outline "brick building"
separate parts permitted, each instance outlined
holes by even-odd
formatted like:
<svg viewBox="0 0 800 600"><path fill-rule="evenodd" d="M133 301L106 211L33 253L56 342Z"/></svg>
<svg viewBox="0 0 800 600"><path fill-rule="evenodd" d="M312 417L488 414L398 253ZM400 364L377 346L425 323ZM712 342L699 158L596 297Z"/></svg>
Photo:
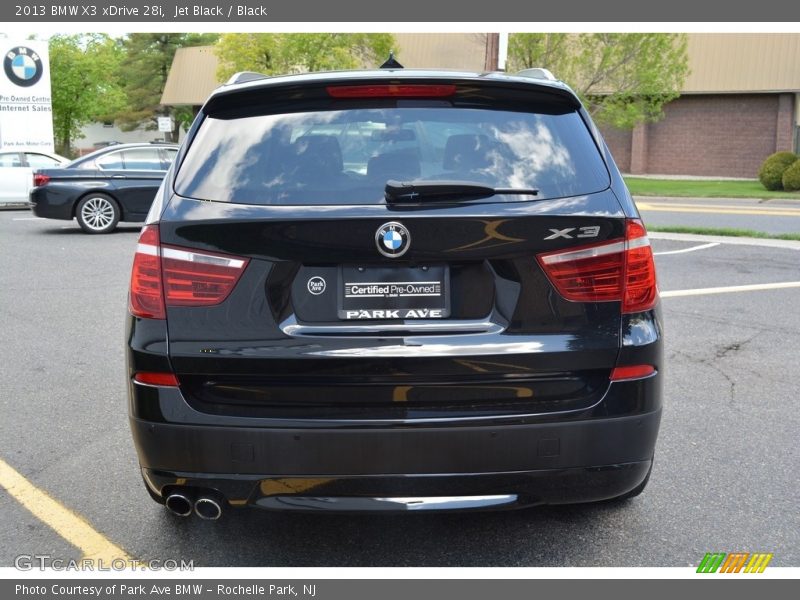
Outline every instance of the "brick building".
<svg viewBox="0 0 800 600"><path fill-rule="evenodd" d="M798 151L798 132L800 128L800 34L688 34L689 74L680 97L666 106L664 119L659 122L638 126L632 132L603 128L604 136L621 170L625 173L737 177L756 177L761 164L768 155L781 150Z"/></svg>

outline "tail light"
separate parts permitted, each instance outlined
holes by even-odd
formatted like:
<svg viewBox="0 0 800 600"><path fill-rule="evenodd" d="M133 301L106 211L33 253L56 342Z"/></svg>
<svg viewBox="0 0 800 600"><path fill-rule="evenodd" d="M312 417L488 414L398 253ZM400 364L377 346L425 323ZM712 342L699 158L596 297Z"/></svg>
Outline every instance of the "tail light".
<svg viewBox="0 0 800 600"><path fill-rule="evenodd" d="M159 232L156 225L145 225L140 234L132 268L129 298L129 310L132 315L139 317L155 319L165 319L166 315L162 284L159 244Z"/></svg>
<svg viewBox="0 0 800 600"><path fill-rule="evenodd" d="M166 304L173 306L208 306L221 303L226 299L235 286L248 263L247 259L225 255L202 252L170 246L161 246L161 260Z"/></svg>
<svg viewBox="0 0 800 600"><path fill-rule="evenodd" d="M34 187L40 187L46 185L50 181L50 177L44 174L34 173L33 178L33 183Z"/></svg>
<svg viewBox="0 0 800 600"><path fill-rule="evenodd" d="M130 287L129 308L132 315L146 318L161 319L166 318L166 306L209 306L219 304L227 298L235 286L248 263L248 259L172 246L160 245L158 226L148 225L143 228L135 254Z"/></svg>
<svg viewBox="0 0 800 600"><path fill-rule="evenodd" d="M586 302L622 301L622 313L641 312L654 307L658 299L655 269L652 252L644 225L637 219L627 219L625 238L607 242L541 254L537 256L537 260L558 292L568 301Z"/></svg>

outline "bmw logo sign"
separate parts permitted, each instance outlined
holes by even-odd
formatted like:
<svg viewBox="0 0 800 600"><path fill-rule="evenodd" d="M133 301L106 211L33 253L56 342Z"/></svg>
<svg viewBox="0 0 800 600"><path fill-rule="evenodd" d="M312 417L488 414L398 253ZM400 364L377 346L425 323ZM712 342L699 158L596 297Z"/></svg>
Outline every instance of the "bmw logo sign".
<svg viewBox="0 0 800 600"><path fill-rule="evenodd" d="M15 84L22 87L29 87L34 85L41 79L44 69L41 59L38 54L29 48L22 46L11 49L7 52L4 59L4 70L7 77Z"/></svg>
<svg viewBox="0 0 800 600"><path fill-rule="evenodd" d="M410 245L410 233L403 225L397 222L390 222L381 226L376 232L375 239L378 251L383 255L390 258L394 258L399 257L406 253Z"/></svg>

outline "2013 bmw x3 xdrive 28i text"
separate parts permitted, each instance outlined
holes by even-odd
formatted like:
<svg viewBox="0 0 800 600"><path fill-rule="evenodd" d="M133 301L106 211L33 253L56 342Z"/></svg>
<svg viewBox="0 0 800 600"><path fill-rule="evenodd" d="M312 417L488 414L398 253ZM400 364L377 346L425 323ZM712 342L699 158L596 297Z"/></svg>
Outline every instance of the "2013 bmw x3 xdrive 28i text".
<svg viewBox="0 0 800 600"><path fill-rule="evenodd" d="M572 90L539 71L539 77L394 69L255 78L246 74L215 91L201 110L161 188L140 236L132 270L127 354L131 426L146 486L152 497L177 514L216 518L228 507L250 506L297 510L401 510L505 508L626 498L641 493L651 470L661 411L662 343L655 270L646 231L605 144Z"/></svg>

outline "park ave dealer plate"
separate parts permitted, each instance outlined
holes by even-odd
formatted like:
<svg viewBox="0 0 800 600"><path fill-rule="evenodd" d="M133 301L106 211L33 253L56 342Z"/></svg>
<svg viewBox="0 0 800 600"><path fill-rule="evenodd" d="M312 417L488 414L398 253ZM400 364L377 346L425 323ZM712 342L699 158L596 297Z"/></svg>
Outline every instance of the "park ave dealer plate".
<svg viewBox="0 0 800 600"><path fill-rule="evenodd" d="M351 320L394 319L439 319L448 317L450 313L449 290L449 270L448 266L390 267L353 267L343 266L341 270L339 282L338 315L340 319Z"/></svg>

